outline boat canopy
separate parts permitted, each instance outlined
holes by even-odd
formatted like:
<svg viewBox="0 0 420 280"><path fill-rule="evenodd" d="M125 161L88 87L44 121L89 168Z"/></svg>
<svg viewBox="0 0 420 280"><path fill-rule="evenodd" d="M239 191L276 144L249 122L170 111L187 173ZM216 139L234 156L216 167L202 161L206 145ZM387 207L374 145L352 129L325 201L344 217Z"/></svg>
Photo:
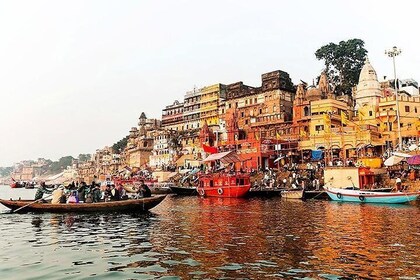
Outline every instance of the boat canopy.
<svg viewBox="0 0 420 280"><path fill-rule="evenodd" d="M209 162L219 160L224 164L228 164L232 163L241 162L242 160L238 154L234 151L229 151L225 152L217 153L209 155L205 160L204 158L204 162Z"/></svg>

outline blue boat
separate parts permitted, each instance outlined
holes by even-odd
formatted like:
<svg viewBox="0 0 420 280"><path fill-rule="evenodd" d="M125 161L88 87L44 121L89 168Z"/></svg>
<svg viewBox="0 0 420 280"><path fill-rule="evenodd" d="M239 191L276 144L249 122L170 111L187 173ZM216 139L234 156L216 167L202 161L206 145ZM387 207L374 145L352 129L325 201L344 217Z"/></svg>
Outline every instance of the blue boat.
<svg viewBox="0 0 420 280"><path fill-rule="evenodd" d="M405 203L416 200L419 196L420 192L376 192L360 190L350 189L328 188L327 187L326 191L330 198L335 201L351 202L366 203L392 203L390 204L399 203Z"/></svg>

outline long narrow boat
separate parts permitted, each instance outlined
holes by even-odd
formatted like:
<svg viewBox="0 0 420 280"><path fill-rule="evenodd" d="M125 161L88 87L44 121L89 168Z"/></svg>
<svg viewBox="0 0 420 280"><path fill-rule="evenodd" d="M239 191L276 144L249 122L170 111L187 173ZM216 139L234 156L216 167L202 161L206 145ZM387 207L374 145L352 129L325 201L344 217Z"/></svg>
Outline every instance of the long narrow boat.
<svg viewBox="0 0 420 280"><path fill-rule="evenodd" d="M376 192L360 190L347 189L331 188L327 188L326 191L330 198L335 201L353 202L364 203L406 203L410 201L416 200L419 196L420 192Z"/></svg>
<svg viewBox="0 0 420 280"><path fill-rule="evenodd" d="M117 211L126 212L144 212L156 206L163 201L166 195L156 195L148 198L132 199L116 201L89 203L68 203L52 204L48 202L45 203L39 202L34 203L34 200L8 200L0 199L0 203L9 208L13 211L22 207L25 207L15 213L32 212L83 212L113 212Z"/></svg>
<svg viewBox="0 0 420 280"><path fill-rule="evenodd" d="M196 187L192 186L176 186L174 185L169 187L172 192L178 195L188 196L192 196L197 195L197 191Z"/></svg>

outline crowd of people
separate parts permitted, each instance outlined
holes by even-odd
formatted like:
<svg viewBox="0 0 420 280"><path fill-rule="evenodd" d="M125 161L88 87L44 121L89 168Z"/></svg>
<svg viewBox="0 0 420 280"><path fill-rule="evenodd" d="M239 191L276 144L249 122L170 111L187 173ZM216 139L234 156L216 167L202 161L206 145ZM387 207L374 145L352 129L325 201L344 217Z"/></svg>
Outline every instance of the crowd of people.
<svg viewBox="0 0 420 280"><path fill-rule="evenodd" d="M93 181L90 185L83 181L79 183L72 183L65 187L62 184L53 188L48 188L44 182L41 182L34 199L42 201L45 194L52 197L51 203L55 204L62 203L92 203L125 200L131 198L137 199L139 198L151 196L151 189L141 180L136 192L132 194L127 193L121 184L115 185L112 181L108 180L102 185Z"/></svg>

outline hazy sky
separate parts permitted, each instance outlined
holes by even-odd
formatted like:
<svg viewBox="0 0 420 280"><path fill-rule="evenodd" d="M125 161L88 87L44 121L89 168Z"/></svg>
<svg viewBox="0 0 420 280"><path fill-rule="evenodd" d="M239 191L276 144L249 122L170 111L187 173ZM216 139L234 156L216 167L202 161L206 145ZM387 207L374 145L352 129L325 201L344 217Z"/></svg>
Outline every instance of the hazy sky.
<svg viewBox="0 0 420 280"><path fill-rule="evenodd" d="M220 82L227 84L240 81L253 86L260 86L260 74L279 69L288 72L295 84L301 79L310 83L323 69L323 63L316 60L314 53L318 48L330 42L359 38L365 41L371 62L380 76L392 76L392 62L383 51L396 45L404 51L397 59L397 73L400 78L413 78L419 81L419 30L418 9L414 9L414 1L250 1L181 1L85 1L31 1L2 0L0 4L0 166L7 166L24 159L49 158L54 160L67 155L77 156L81 153L92 153L97 149L114 143L126 135L132 126L136 126L142 110L149 117L160 118L162 109L176 99L182 100L185 92L191 89Z"/></svg>

